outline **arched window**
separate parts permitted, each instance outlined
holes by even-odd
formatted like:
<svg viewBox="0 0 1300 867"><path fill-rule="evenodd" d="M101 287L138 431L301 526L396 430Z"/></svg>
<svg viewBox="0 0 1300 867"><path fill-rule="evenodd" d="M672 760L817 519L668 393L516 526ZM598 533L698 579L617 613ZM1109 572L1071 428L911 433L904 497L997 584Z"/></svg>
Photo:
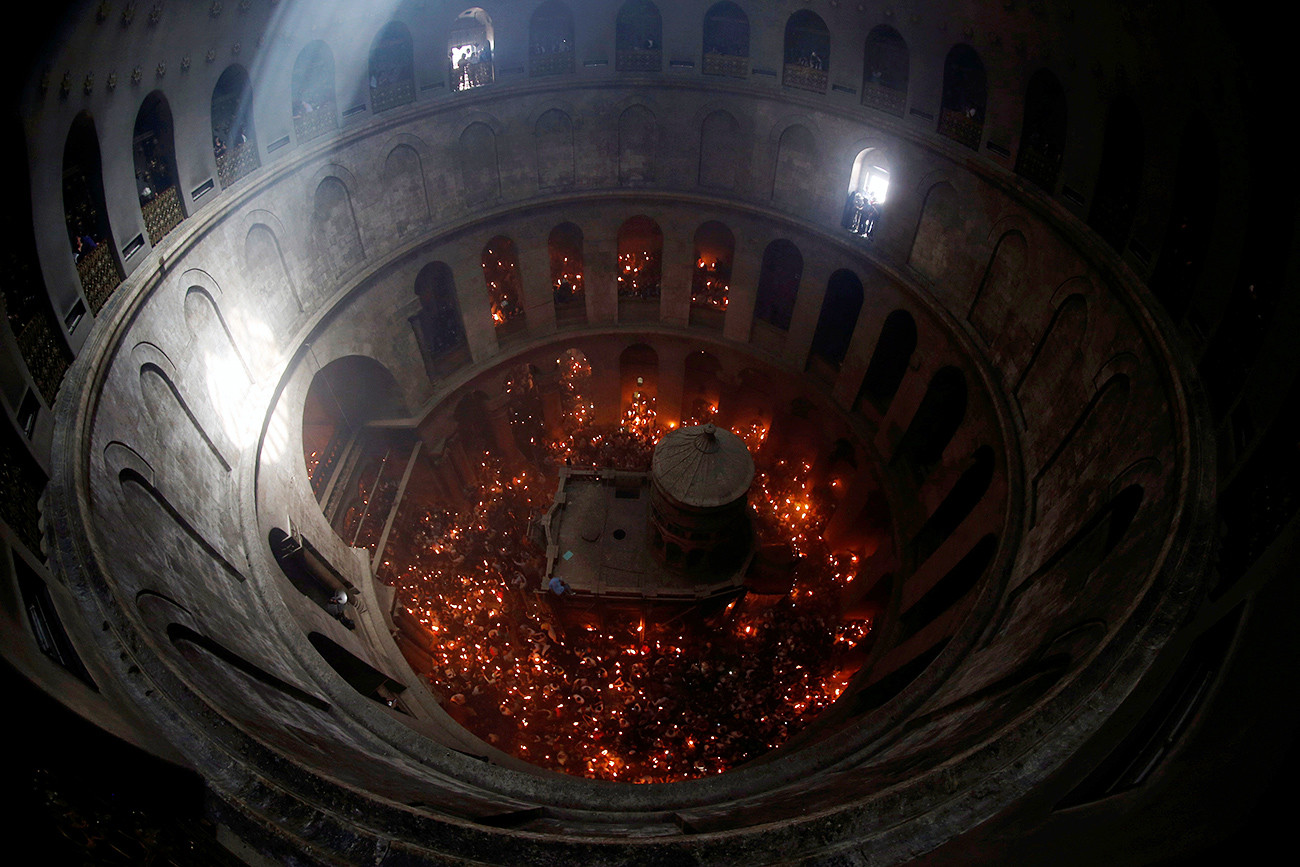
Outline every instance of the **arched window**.
<svg viewBox="0 0 1300 867"><path fill-rule="evenodd" d="M862 93L861 104L903 118L907 94L909 74L909 55L906 43L897 31L885 24L876 27L869 33L865 43Z"/></svg>
<svg viewBox="0 0 1300 867"><path fill-rule="evenodd" d="M899 617L899 634L895 642L901 643L911 638L962 601L974 590L997 551L997 537L989 534L984 536L933 586Z"/></svg>
<svg viewBox="0 0 1300 867"><path fill-rule="evenodd" d="M661 288L663 233L655 221L643 214L627 219L618 232L618 274L617 278L620 318L658 318L658 300Z"/></svg>
<svg viewBox="0 0 1300 867"><path fill-rule="evenodd" d="M682 414L682 424L687 426L716 422L722 390L720 376L722 367L720 361L711 353L701 350L692 353L686 357L683 387Z"/></svg>
<svg viewBox="0 0 1300 867"><path fill-rule="evenodd" d="M828 28L820 16L809 10L801 10L791 15L786 24L784 39L784 64L783 85L821 94L827 92L830 54L830 38Z"/></svg>
<svg viewBox="0 0 1300 867"><path fill-rule="evenodd" d="M506 236L497 236L490 240L483 249L481 260L485 283L489 298L493 323L499 335L511 334L522 330L526 327L516 249L514 242Z"/></svg>
<svg viewBox="0 0 1300 867"><path fill-rule="evenodd" d="M575 72L574 26L572 13L566 5L558 0L547 0L534 11L530 23L529 76L540 76Z"/></svg>
<svg viewBox="0 0 1300 867"><path fill-rule="evenodd" d="M882 163L880 149L868 148L860 152L854 162L849 183L848 193L842 218L842 226L854 234L864 237L872 237L886 201L891 174Z"/></svg>
<svg viewBox="0 0 1300 867"><path fill-rule="evenodd" d="M365 423L371 419L398 416L405 413L400 391L391 372L372 358L354 355L336 359L328 363L314 375L304 403L302 427L302 442L307 475L317 500L321 499L348 444Z"/></svg>
<svg viewBox="0 0 1300 867"><path fill-rule="evenodd" d="M470 359L453 274L447 263L437 261L424 266L416 277L414 291L420 303L420 311L410 318L430 379L450 372Z"/></svg>
<svg viewBox="0 0 1300 867"><path fill-rule="evenodd" d="M750 71L749 50L749 21L743 10L733 2L720 2L709 8L705 15L703 29L703 58L701 70L704 74L732 76L742 78L748 77Z"/></svg>
<svg viewBox="0 0 1300 867"><path fill-rule="evenodd" d="M156 246L166 234L178 225L185 217L182 199L177 186L177 171L175 159L172 117L167 101L159 90L146 96L136 117L133 139L133 157L139 201L151 244Z"/></svg>
<svg viewBox="0 0 1300 867"><path fill-rule="evenodd" d="M977 449L971 459L971 463L954 484L937 508L930 515L910 543L913 564L919 568L957 529L983 498L991 482L995 466L995 456L992 448L985 445Z"/></svg>
<svg viewBox="0 0 1300 867"><path fill-rule="evenodd" d="M494 37L491 19L483 9L474 7L460 13L450 29L448 39L449 78L454 92L461 92L492 83L494 79L493 49Z"/></svg>
<svg viewBox="0 0 1300 867"><path fill-rule="evenodd" d="M74 120L67 139L63 156L63 197L66 225L83 292L93 312L97 314L124 277L110 241L112 236L107 214L102 180L100 152L95 125L89 114L82 111Z"/></svg>
<svg viewBox="0 0 1300 867"><path fill-rule="evenodd" d="M886 318L855 403L855 408L861 412L864 402L869 402L882 416L886 413L907 371L917 344L917 330L913 317L906 310L895 310Z"/></svg>
<svg viewBox="0 0 1300 867"><path fill-rule="evenodd" d="M302 143L337 129L338 125L336 101L334 64L331 51L323 41L317 40L305 45L296 59L292 75L292 109L295 133L298 142Z"/></svg>
<svg viewBox="0 0 1300 867"><path fill-rule="evenodd" d="M412 40L408 28L401 22L394 21L387 24L376 37L371 47L369 58L369 85L372 112L379 113L413 102L416 94Z"/></svg>
<svg viewBox="0 0 1300 867"><path fill-rule="evenodd" d="M1067 132L1067 111L1065 94L1057 78L1049 70L1041 69L1031 78L1026 96L1021 139L1017 157L1016 172L1049 193L1053 191L1060 171Z"/></svg>
<svg viewBox="0 0 1300 867"><path fill-rule="evenodd" d="M252 118L253 98L247 74L243 68L233 64L223 72L214 88L211 101L211 121L214 155L216 159L219 179L223 190L261 166Z"/></svg>
<svg viewBox="0 0 1300 867"><path fill-rule="evenodd" d="M717 221L710 221L701 225L697 230L694 237L695 266L693 275L690 314L690 324L721 331L727 305L735 242L733 233L726 225Z"/></svg>
<svg viewBox="0 0 1300 867"><path fill-rule="evenodd" d="M619 359L621 424L625 429L642 432L649 432L656 426L655 407L657 392L659 365L657 352L650 346L643 344L633 344L621 353Z"/></svg>
<svg viewBox="0 0 1300 867"><path fill-rule="evenodd" d="M659 9L650 0L627 0L619 10L616 21L616 72L659 72L662 67L662 23Z"/></svg>
<svg viewBox="0 0 1300 867"><path fill-rule="evenodd" d="M1144 154L1142 121L1136 105L1126 94L1115 97L1108 111L1100 167L1088 223L1112 248L1122 252L1126 246L1133 221L1137 197L1141 182Z"/></svg>
<svg viewBox="0 0 1300 867"><path fill-rule="evenodd" d="M1204 117L1194 116L1185 128L1173 185L1173 198L1163 245L1149 284L1152 291L1176 321L1185 314L1197 289L1209 244L1216 207L1218 179L1218 163L1213 130Z"/></svg>
<svg viewBox="0 0 1300 867"><path fill-rule="evenodd" d="M580 228L572 223L566 222L555 227L550 233L548 240L551 285L557 323L583 324L587 321L583 277L583 234Z"/></svg>
<svg viewBox="0 0 1300 867"><path fill-rule="evenodd" d="M811 346L810 369L815 360L819 360L837 372L847 353L854 332L864 299L862 283L855 273L847 269L839 269L830 276Z"/></svg>
<svg viewBox="0 0 1300 867"><path fill-rule="evenodd" d="M764 322L784 331L789 328L802 275L803 261L801 253L793 243L785 239L778 239L769 243L764 252L756 295L755 320Z"/></svg>
<svg viewBox="0 0 1300 867"><path fill-rule="evenodd" d="M949 51L945 63L942 99L938 132L974 150L979 150L985 116L987 88L984 67L976 52L969 45L957 44Z"/></svg>
<svg viewBox="0 0 1300 867"><path fill-rule="evenodd" d="M964 418L967 404L967 388L964 375L957 367L947 366L937 371L931 380L924 396L897 448L891 462L909 466L918 479L924 479L940 460Z"/></svg>

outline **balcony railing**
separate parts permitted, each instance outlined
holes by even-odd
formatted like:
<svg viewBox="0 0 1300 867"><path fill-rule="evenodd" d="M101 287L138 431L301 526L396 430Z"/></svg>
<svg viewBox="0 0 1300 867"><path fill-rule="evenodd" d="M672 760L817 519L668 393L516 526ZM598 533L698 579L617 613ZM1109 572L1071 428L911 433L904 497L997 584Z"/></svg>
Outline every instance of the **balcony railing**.
<svg viewBox="0 0 1300 867"><path fill-rule="evenodd" d="M415 100L415 87L413 77L399 77L378 84L371 88L371 104L373 113L378 113L410 103Z"/></svg>
<svg viewBox="0 0 1300 867"><path fill-rule="evenodd" d="M798 64L787 63L784 67L783 83L785 86L817 93L826 93L828 86L828 71Z"/></svg>
<svg viewBox="0 0 1300 867"><path fill-rule="evenodd" d="M60 383L70 364L71 359L49 318L37 315L23 325L17 336L18 347L37 389L48 405L53 405Z"/></svg>
<svg viewBox="0 0 1300 867"><path fill-rule="evenodd" d="M964 112L945 108L941 110L938 130L940 134L950 138L974 150L978 150L982 135L982 121L973 118Z"/></svg>
<svg viewBox="0 0 1300 867"><path fill-rule="evenodd" d="M575 52L573 49L546 53L535 53L529 56L529 76L534 77L558 74L571 73L575 72Z"/></svg>
<svg viewBox="0 0 1300 867"><path fill-rule="evenodd" d="M321 104L310 111L295 115L293 119L296 138L300 144L338 129L337 117L336 103L332 100Z"/></svg>
<svg viewBox="0 0 1300 867"><path fill-rule="evenodd" d="M864 82L861 102L865 106L900 117L904 115L906 91L893 89L873 82Z"/></svg>
<svg viewBox="0 0 1300 867"><path fill-rule="evenodd" d="M736 56L718 53L706 53L703 58L702 73L712 75L720 75L741 78L747 78L750 73L750 58L746 56Z"/></svg>
<svg viewBox="0 0 1300 867"><path fill-rule="evenodd" d="M251 142L244 142L228 147L222 155L217 157L218 175L222 188L227 188L260 167L260 158L255 144Z"/></svg>
<svg viewBox="0 0 1300 867"><path fill-rule="evenodd" d="M171 186L159 192L149 201L142 204L142 213L149 236L151 245L157 245L168 233L182 222L183 215L179 193L175 186Z"/></svg>
<svg viewBox="0 0 1300 867"><path fill-rule="evenodd" d="M662 51L657 49L621 49L616 52L616 71L623 72L659 72L662 68Z"/></svg>
<svg viewBox="0 0 1300 867"><path fill-rule="evenodd" d="M451 78L454 91L459 92L468 90L489 84L494 81L494 67L491 61L475 63L465 63L451 70Z"/></svg>
<svg viewBox="0 0 1300 867"><path fill-rule="evenodd" d="M77 263L77 268L84 293L93 313L98 313L121 282L121 274L105 241L83 255Z"/></svg>

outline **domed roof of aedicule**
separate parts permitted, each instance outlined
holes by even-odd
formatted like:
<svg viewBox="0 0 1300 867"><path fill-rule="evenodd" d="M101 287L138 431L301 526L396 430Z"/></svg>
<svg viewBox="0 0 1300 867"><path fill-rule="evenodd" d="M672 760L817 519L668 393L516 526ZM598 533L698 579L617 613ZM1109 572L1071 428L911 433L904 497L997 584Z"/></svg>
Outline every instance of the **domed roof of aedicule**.
<svg viewBox="0 0 1300 867"><path fill-rule="evenodd" d="M656 444L651 467L653 480L663 494L683 506L699 508L710 508L732 503L746 494L754 478L754 462L747 447L742 439L730 431L711 424L683 427L668 433Z"/></svg>

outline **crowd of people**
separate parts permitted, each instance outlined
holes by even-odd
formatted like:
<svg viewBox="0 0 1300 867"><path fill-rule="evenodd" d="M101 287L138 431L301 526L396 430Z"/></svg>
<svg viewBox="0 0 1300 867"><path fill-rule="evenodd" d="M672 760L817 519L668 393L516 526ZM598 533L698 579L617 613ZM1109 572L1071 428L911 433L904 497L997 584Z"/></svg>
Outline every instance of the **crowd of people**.
<svg viewBox="0 0 1300 867"><path fill-rule="evenodd" d="M567 437L552 446L548 466L509 470L485 451L478 463L480 486L469 493L472 506L456 513L412 477L387 546L379 578L397 587L399 604L420 627L419 645L428 658L428 683L452 717L492 745L535 764L579 776L644 783L684 779L723 772L780 745L837 699L860 661L853 649L870 630L868 621L841 622L838 587L852 578L853 554L827 551L818 534L827 509L805 463L760 473L750 494L760 541L785 540L795 561L788 593L740 596L710 621L687 614L665 624L633 618L614 626L563 627L557 607L575 603L568 588L546 593L544 551L530 540L529 524L550 505L560 464L647 470L659 432L651 399L641 394L617 427L593 425L581 387L591 371L577 355L561 359Z"/></svg>

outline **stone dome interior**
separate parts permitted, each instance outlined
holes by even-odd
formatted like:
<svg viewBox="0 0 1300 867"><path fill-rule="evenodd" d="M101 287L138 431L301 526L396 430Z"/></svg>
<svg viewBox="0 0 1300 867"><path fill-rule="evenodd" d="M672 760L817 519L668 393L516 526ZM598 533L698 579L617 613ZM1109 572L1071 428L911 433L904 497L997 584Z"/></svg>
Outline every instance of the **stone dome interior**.
<svg viewBox="0 0 1300 867"><path fill-rule="evenodd" d="M1077 844L1081 864L1131 845L1139 862L1160 852L1137 828L1185 779L1214 780L1194 755L1236 756L1240 734L1209 740L1248 691L1237 671L1276 636L1273 575L1294 559L1293 441L1276 422L1298 365L1263 323L1297 303L1278 288L1290 245L1260 260L1258 247L1294 223L1261 223L1249 62L1212 74L1187 60L1213 41L1215 13L1199 4L1175 24L1167 4L919 4L906 10L849 4L650 3L398 4L381 12L344 3L257 0L201 7L72 4L22 66L20 196L6 336L6 661L77 714L197 780L222 853L317 863L735 863L1032 860ZM690 548L712 525L616 521L656 440L665 431L706 422L734 432L754 456L752 552L715 560ZM615 486L574 532L645 541L689 593L630 591L631 559L610 547L566 596L546 590L568 548L546 535L567 476ZM1243 346L1267 346L1280 377L1239 361ZM1281 750L1289 710L1259 742ZM1256 751L1237 772L1254 780L1269 762ZM1182 844L1189 853L1227 833L1202 830Z"/></svg>

